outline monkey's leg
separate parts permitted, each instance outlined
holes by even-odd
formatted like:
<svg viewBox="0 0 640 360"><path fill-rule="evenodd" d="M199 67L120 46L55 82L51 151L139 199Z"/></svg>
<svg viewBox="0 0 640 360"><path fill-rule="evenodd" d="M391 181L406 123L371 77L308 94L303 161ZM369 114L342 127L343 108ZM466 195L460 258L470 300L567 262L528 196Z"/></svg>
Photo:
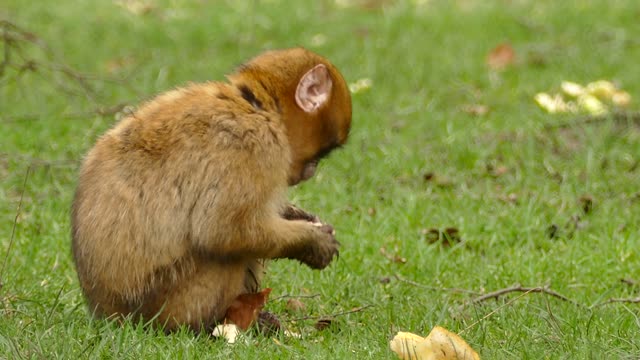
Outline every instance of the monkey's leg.
<svg viewBox="0 0 640 360"><path fill-rule="evenodd" d="M196 332L202 329L209 330L217 322L223 320L226 310L235 298L246 291L248 280L248 265L244 262L229 262L207 261L202 260L197 263L195 271L191 272L163 287L161 291L150 294L141 311L146 319L156 316L155 323L164 327L168 331L174 330L182 325L187 325Z"/></svg>

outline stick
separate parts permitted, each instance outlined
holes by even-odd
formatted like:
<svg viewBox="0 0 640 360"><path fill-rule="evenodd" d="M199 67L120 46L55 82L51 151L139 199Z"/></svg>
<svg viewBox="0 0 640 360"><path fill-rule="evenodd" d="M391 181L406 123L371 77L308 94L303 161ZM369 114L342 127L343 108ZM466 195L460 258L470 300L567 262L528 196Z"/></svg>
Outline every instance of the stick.
<svg viewBox="0 0 640 360"><path fill-rule="evenodd" d="M284 294L284 295L274 298L271 300L269 301L279 301L284 299L293 298L297 298L295 299L302 298L315 298L320 296L320 294L302 295L298 295Z"/></svg>
<svg viewBox="0 0 640 360"><path fill-rule="evenodd" d="M436 287L424 285L404 278L396 274L394 276L397 280L417 287L433 291L440 291L456 293L461 293L474 295L478 295L478 292L470 290L459 288L450 288Z"/></svg>
<svg viewBox="0 0 640 360"><path fill-rule="evenodd" d="M360 307L355 308L350 310L332 314L328 315L312 316L307 316L298 318L290 319L286 319L282 321L288 322L292 322L310 320L318 320L328 318L332 318L345 315L354 313L361 312L369 308L371 308L375 305L368 304Z"/></svg>
<svg viewBox="0 0 640 360"><path fill-rule="evenodd" d="M640 303L640 297L635 297L637 298L611 298L605 301L595 305L591 308L598 307L613 303L619 303L636 304Z"/></svg>
<svg viewBox="0 0 640 360"><path fill-rule="evenodd" d="M576 118L572 121L562 123L558 124L546 124L543 129L547 130L564 129L573 127L577 125L585 125L603 122L607 120L611 119L615 122L630 121L636 123L640 123L640 112L630 112L618 111L610 114L598 115L591 115L581 116Z"/></svg>
<svg viewBox="0 0 640 360"><path fill-rule="evenodd" d="M523 287L518 284L511 287L502 289L489 293L479 296L473 299L466 304L476 304L493 298L497 298L503 295L513 292L536 293L542 293L570 303L576 306L581 307L587 307L579 303L546 287Z"/></svg>
<svg viewBox="0 0 640 360"><path fill-rule="evenodd" d="M4 275L4 272L6 268L14 240L15 236L15 232L19 215L20 215L22 206L24 193L26 189L26 185L30 173L31 167L30 165L27 169L24 180L19 202L13 224L12 231L9 243L3 264L0 270L0 290L3 286L2 279Z"/></svg>

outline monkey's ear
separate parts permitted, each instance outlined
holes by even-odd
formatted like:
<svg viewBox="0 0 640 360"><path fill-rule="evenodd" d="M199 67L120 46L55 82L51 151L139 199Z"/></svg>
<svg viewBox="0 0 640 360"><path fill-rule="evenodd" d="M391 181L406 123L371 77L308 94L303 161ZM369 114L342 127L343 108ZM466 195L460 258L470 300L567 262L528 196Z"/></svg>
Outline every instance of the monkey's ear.
<svg viewBox="0 0 640 360"><path fill-rule="evenodd" d="M296 102L299 107L306 112L313 112L326 103L330 95L332 87L332 81L327 68L324 64L319 64L303 75L297 86L295 97Z"/></svg>

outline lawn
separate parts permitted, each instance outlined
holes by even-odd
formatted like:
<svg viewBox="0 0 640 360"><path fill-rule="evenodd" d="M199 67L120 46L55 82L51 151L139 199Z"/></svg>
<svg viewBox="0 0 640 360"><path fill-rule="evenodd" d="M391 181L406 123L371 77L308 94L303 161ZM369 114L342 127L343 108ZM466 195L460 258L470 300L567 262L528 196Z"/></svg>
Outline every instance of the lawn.
<svg viewBox="0 0 640 360"><path fill-rule="evenodd" d="M640 357L640 117L637 105L640 100L640 8L635 0L603 1L372 1L105 1L62 0L57 2L2 0L0 16L0 134L0 358L211 358L392 359L388 341L400 330L426 335L436 324L458 333L485 359L551 358L636 359ZM165 335L134 323L117 324L88 317L71 258L69 214L79 163L97 137L114 124L121 110L188 81L224 80L224 74L262 50L303 45L333 60L350 83L371 81L353 94L354 119L350 142L324 162L315 178L290 190L290 199L334 225L342 246L339 260L320 273L290 261L272 262L264 286L274 288L266 309L278 314L288 328L303 335L299 338L252 335L234 346L186 331ZM634 98L625 115L548 114L533 101L538 92L559 92L562 80L586 83L601 79L611 80ZM486 64L492 49L502 43L516 55L499 68ZM481 296L519 285L518 290L486 299ZM304 303L303 310L287 304L290 298ZM319 319L329 327L315 329Z"/></svg>

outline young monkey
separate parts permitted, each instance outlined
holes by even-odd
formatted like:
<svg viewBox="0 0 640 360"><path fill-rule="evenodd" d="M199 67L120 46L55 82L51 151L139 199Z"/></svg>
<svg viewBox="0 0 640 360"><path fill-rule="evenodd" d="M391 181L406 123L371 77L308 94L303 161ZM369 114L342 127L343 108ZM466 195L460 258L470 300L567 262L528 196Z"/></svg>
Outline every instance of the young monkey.
<svg viewBox="0 0 640 360"><path fill-rule="evenodd" d="M298 260L314 269L324 269L339 252L331 225L319 225L317 218L289 204L286 199L287 188L313 176L320 159L347 141L351 123L351 100L348 88L341 74L327 59L302 48L263 52L228 76L228 83L216 82L193 84L159 95L122 120L100 138L84 160L72 209L72 249L80 284L93 314L104 317L136 315L172 330L184 324L195 330L207 329L223 319L228 306L241 294L256 292L259 288L264 260L283 258Z"/></svg>

